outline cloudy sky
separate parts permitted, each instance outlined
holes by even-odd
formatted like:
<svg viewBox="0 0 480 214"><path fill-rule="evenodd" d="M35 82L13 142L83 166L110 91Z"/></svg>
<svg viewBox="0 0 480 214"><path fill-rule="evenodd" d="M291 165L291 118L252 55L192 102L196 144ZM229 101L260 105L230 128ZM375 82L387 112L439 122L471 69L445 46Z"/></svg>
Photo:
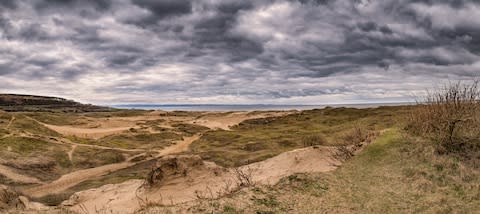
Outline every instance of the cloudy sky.
<svg viewBox="0 0 480 214"><path fill-rule="evenodd" d="M409 101L427 88L448 80L468 80L480 75L480 4L474 0L116 0L0 0L0 93L17 93L59 96L95 104L141 103L240 103L307 104Z"/></svg>

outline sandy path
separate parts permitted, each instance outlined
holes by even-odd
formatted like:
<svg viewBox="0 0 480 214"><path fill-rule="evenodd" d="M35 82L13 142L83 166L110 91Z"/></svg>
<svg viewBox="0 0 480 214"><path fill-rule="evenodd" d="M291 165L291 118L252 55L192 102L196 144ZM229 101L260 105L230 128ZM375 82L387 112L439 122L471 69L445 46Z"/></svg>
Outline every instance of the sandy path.
<svg viewBox="0 0 480 214"><path fill-rule="evenodd" d="M40 197L49 194L58 193L76 185L77 184L89 179L100 176L132 166L141 162L130 162L134 158L145 154L138 154L121 163L111 164L93 168L81 170L76 171L62 176L58 179L50 183L30 188L23 191L27 195L35 197ZM159 156L170 154L178 153L187 150L189 145L195 140L199 138L199 134L191 137L186 138L182 141L177 142L176 144L159 151ZM142 161L142 162L147 161L153 158L149 158Z"/></svg>
<svg viewBox="0 0 480 214"><path fill-rule="evenodd" d="M188 123L205 126L211 129L218 129L229 130L231 126L237 125L246 120L251 119L256 119L270 117L275 117L284 116L293 113L293 111L280 111L278 112L261 112L253 114L250 112L233 112L229 114L225 115L206 114L198 119L188 121Z"/></svg>
<svg viewBox="0 0 480 214"><path fill-rule="evenodd" d="M22 183L33 184L37 183L39 184L44 183L36 178L32 177L17 173L12 169L6 166L0 164L0 174L1 174L14 181Z"/></svg>
<svg viewBox="0 0 480 214"><path fill-rule="evenodd" d="M158 155L156 156L158 157L170 154L178 153L189 150L188 149L190 144L201 137L201 135L193 135L195 136L187 137L183 137L183 141L179 141L174 145L167 147L164 149L160 150Z"/></svg>
<svg viewBox="0 0 480 214"><path fill-rule="evenodd" d="M9 129L11 125L16 118L13 116L12 116L11 120L9 122L5 128L5 129Z"/></svg>
<svg viewBox="0 0 480 214"><path fill-rule="evenodd" d="M73 154L77 146L78 145L72 145L71 148L71 150L67 152L70 162L74 161L73 160Z"/></svg>

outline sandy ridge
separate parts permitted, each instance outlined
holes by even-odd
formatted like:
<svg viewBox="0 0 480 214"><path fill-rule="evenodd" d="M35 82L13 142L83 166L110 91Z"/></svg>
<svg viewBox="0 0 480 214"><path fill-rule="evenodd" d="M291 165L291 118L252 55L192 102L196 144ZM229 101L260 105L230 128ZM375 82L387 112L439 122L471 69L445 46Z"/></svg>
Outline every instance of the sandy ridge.
<svg viewBox="0 0 480 214"><path fill-rule="evenodd" d="M183 203L197 199L198 195L205 197L216 197L220 196L230 189L234 189L239 185L234 168L222 168L210 162L205 162L206 168L200 169L193 169L186 177L182 177L167 181L159 187L152 189L145 189L143 186L144 180L130 180L123 183L106 185L96 189L92 189L78 192L69 200L63 204L68 206L75 211L82 211L94 212L98 208L114 213L133 213L141 207L142 200L160 204L167 204L169 205ZM334 147L321 147L317 148L309 147L286 152L272 158L259 162L243 166L236 169L246 173L251 174L252 181L257 184L275 184L282 178L297 173L320 172L327 172L336 169L343 162L333 157L338 148ZM221 172L220 174L214 172Z"/></svg>

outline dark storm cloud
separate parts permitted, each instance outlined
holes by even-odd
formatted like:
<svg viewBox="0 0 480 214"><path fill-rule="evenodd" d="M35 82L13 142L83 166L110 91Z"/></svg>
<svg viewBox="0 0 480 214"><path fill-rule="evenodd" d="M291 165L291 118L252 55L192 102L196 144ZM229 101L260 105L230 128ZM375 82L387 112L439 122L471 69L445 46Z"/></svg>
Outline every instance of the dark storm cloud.
<svg viewBox="0 0 480 214"><path fill-rule="evenodd" d="M41 84L47 94L60 90L58 82L70 87L83 88L69 96L101 102L114 102L119 99L149 101L152 97L163 102L249 102L320 102L367 101L371 99L402 100L431 83L437 83L449 79L470 79L480 73L480 4L473 0L249 0L242 1L228 0L26 0L14 1L0 1L0 81L9 82L9 89L1 85L0 90L16 90L29 81L33 89ZM92 99L93 94L103 95Z"/></svg>
<svg viewBox="0 0 480 214"><path fill-rule="evenodd" d="M16 6L16 1L14 0L2 0L4 1L0 1L0 11L3 8L12 9L16 9L17 5Z"/></svg>
<svg viewBox="0 0 480 214"><path fill-rule="evenodd" d="M97 10L103 11L109 9L112 3L112 1L108 0L40 0L42 1L38 1L35 5L36 9L43 10L43 9L65 7L63 8L72 9L70 8L75 7L82 6L91 7Z"/></svg>
<svg viewBox="0 0 480 214"><path fill-rule="evenodd" d="M13 72L15 68L12 64L13 63L7 63L3 64L0 64L0 76L8 74Z"/></svg>
<svg viewBox="0 0 480 214"><path fill-rule="evenodd" d="M158 18L160 18L177 15L187 14L192 12L192 4L190 0L131 0L134 4L139 6L148 10L154 15Z"/></svg>

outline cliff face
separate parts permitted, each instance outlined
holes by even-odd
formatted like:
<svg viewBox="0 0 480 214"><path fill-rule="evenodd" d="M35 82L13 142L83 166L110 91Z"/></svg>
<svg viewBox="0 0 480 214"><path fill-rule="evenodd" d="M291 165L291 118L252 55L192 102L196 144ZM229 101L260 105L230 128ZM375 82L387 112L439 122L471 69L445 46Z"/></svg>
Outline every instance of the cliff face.
<svg viewBox="0 0 480 214"><path fill-rule="evenodd" d="M8 111L12 112L21 111L30 111L53 112L87 112L108 111L112 110L111 108L79 103L72 100L68 100L63 98L53 97L40 96L28 95L6 94L0 94L0 110Z"/></svg>

